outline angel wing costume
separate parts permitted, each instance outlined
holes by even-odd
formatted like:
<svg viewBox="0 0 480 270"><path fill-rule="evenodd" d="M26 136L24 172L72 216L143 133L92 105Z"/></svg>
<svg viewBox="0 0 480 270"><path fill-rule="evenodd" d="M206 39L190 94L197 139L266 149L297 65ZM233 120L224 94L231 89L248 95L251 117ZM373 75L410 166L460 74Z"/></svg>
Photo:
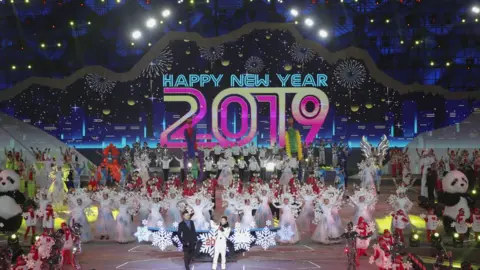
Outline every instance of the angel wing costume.
<svg viewBox="0 0 480 270"><path fill-rule="evenodd" d="M363 136L360 145L361 150L364 157L367 163L371 163L373 160L373 166L375 166L375 179L377 191L381 190L380 189L380 183L381 181L380 170L383 165L383 162L388 150L389 146L389 142L386 136L387 135L383 135L379 144L376 149L370 144L365 136Z"/></svg>

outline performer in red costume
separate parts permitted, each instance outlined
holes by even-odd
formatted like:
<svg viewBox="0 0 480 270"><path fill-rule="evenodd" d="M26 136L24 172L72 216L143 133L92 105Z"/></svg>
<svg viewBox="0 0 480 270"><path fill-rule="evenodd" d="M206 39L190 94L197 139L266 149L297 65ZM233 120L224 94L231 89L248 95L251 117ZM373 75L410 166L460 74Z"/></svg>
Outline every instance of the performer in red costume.
<svg viewBox="0 0 480 270"><path fill-rule="evenodd" d="M243 192L243 182L242 182L237 174L235 174L233 178L233 180L229 187L229 188L233 188L237 190L238 194L242 194Z"/></svg>
<svg viewBox="0 0 480 270"><path fill-rule="evenodd" d="M428 214L423 216L424 219L426 223L426 229L427 241L430 242L431 242L431 236L435 233L438 226L439 219L438 218L435 214L433 208L429 208L428 213Z"/></svg>
<svg viewBox="0 0 480 270"><path fill-rule="evenodd" d="M54 225L54 221L55 217L54 210L51 204L48 204L45 211L43 219L43 229L44 233L53 233Z"/></svg>
<svg viewBox="0 0 480 270"><path fill-rule="evenodd" d="M374 245L374 254L370 259L370 263L375 263L379 270L387 270L391 269L388 266L390 262L391 258L390 248L386 242L382 237L380 237L377 245Z"/></svg>
<svg viewBox="0 0 480 270"><path fill-rule="evenodd" d="M369 238L372 234L368 224L365 221L363 217L359 217L357 225L355 229L358 234L359 237L356 238L356 242L357 254L356 261L357 267L359 264L359 257L362 256L368 256L367 251L368 247L369 249L370 240Z"/></svg>
<svg viewBox="0 0 480 270"><path fill-rule="evenodd" d="M28 270L27 263L23 255L19 256L18 255L17 260L15 266L14 266L10 269L15 270Z"/></svg>
<svg viewBox="0 0 480 270"><path fill-rule="evenodd" d="M119 182L121 177L120 173L121 167L119 162L120 152L111 142L103 151L103 162L104 163L100 164L108 168L112 177L115 181Z"/></svg>
<svg viewBox="0 0 480 270"><path fill-rule="evenodd" d="M28 208L27 212L24 213L23 216L25 220L26 226L26 231L24 235L24 241L26 241L29 233L31 230L31 234L33 238L34 237L36 228L37 219L34 208L31 204Z"/></svg>
<svg viewBox="0 0 480 270"><path fill-rule="evenodd" d="M475 239L479 239L480 235L480 210L479 208L475 208L473 211L473 213L470 218L470 222L472 231L475 233Z"/></svg>
<svg viewBox="0 0 480 270"><path fill-rule="evenodd" d="M149 195L156 191L161 192L162 190L163 183L163 179L159 178L157 174L157 172L153 172L153 173L152 177L148 180L146 184L147 188L147 191Z"/></svg>
<svg viewBox="0 0 480 270"><path fill-rule="evenodd" d="M69 264L73 266L75 269L75 265L73 255L73 249L75 241L76 240L70 229L67 225L68 224L62 222L61 227L64 232L63 241L64 239L64 244L62 250L63 264Z"/></svg>
<svg viewBox="0 0 480 270"><path fill-rule="evenodd" d="M188 158L193 159L195 158L195 156L197 149L196 135L196 131L192 123L192 118L188 118L186 121L186 127L184 132L184 136L187 144L187 150Z"/></svg>
<svg viewBox="0 0 480 270"><path fill-rule="evenodd" d="M458 213L454 227L456 231L459 235L460 241L462 241L465 239L465 235L466 235L468 239L468 233L467 235L468 230L467 217L465 216L465 212L463 208L460 208Z"/></svg>
<svg viewBox="0 0 480 270"><path fill-rule="evenodd" d="M393 227L395 228L395 232L400 236L400 239L403 243L404 241L404 236L403 231L407 226L409 224L409 220L402 209L399 209L396 213L392 214L393 220Z"/></svg>
<svg viewBox="0 0 480 270"><path fill-rule="evenodd" d="M389 247L392 247L393 245L393 238L390 231L387 229L385 229L382 237L381 237Z"/></svg>

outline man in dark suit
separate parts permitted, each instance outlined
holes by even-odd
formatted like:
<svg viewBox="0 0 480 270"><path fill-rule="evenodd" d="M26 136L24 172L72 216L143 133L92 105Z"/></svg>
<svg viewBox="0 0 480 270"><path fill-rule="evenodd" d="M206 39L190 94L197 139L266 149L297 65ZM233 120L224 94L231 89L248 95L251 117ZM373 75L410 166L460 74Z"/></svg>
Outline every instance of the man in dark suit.
<svg viewBox="0 0 480 270"><path fill-rule="evenodd" d="M190 220L190 215L186 210L183 214L183 221L179 223L178 230L178 236L183 246L184 256L185 269L190 270L190 265L195 253L196 247L197 237L194 222Z"/></svg>

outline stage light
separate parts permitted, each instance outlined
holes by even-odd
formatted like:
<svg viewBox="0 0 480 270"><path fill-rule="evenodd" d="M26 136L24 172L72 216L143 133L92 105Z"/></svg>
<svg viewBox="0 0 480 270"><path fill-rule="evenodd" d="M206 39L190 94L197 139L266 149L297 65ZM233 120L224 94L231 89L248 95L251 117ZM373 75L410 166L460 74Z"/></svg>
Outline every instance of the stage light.
<svg viewBox="0 0 480 270"><path fill-rule="evenodd" d="M121 3L121 0L116 0L117 3Z"/></svg>
<svg viewBox="0 0 480 270"><path fill-rule="evenodd" d="M182 21L180 21L177 23L181 25L182 23Z"/></svg>
<svg viewBox="0 0 480 270"><path fill-rule="evenodd" d="M189 162L187 165L190 169L192 167L192 163Z"/></svg>
<svg viewBox="0 0 480 270"><path fill-rule="evenodd" d="M61 47L63 45L61 43L57 43L57 47Z"/></svg>
<svg viewBox="0 0 480 270"><path fill-rule="evenodd" d="M29 0L25 0L25 4L26 2L27 4L31 2Z"/></svg>
<svg viewBox="0 0 480 270"><path fill-rule="evenodd" d="M462 19L462 23L465 23L467 21L464 19Z"/></svg>
<svg viewBox="0 0 480 270"><path fill-rule="evenodd" d="M146 27L149 28L153 28L155 27L157 23L155 19L153 18L149 18L146 22Z"/></svg>
<svg viewBox="0 0 480 270"><path fill-rule="evenodd" d="M321 38L327 38L328 36L328 32L326 30L322 29L318 31L318 33Z"/></svg>
<svg viewBox="0 0 480 270"><path fill-rule="evenodd" d="M435 64L435 62L431 61L430 64L430 66L434 66Z"/></svg>
<svg viewBox="0 0 480 270"><path fill-rule="evenodd" d="M130 45L132 46L135 46L135 43L133 42L132 41Z"/></svg>
<svg viewBox="0 0 480 270"><path fill-rule="evenodd" d="M475 22L478 22L478 18L477 19L476 17Z"/></svg>
<svg viewBox="0 0 480 270"><path fill-rule="evenodd" d="M16 66L14 65L12 65L11 68L12 70L16 70Z"/></svg>
<svg viewBox="0 0 480 270"><path fill-rule="evenodd" d="M296 9L291 9L290 12L291 15L295 17L296 17L300 14L299 13Z"/></svg>
<svg viewBox="0 0 480 270"><path fill-rule="evenodd" d="M45 44L43 43L41 43L40 46L41 48L45 48Z"/></svg>
<svg viewBox="0 0 480 270"><path fill-rule="evenodd" d="M416 234L413 234L410 238L410 239L409 243L410 247L418 247L420 243L420 242L419 238L420 239L418 234L414 233Z"/></svg>
<svg viewBox="0 0 480 270"><path fill-rule="evenodd" d="M460 236L459 233L454 233L453 236L453 246L456 247L462 247L463 245L463 240Z"/></svg>
<svg viewBox="0 0 480 270"><path fill-rule="evenodd" d="M451 65L450 62L446 62L446 66L449 67Z"/></svg>
<svg viewBox="0 0 480 270"><path fill-rule="evenodd" d="M28 64L27 69L32 69L32 67L33 66L29 65Z"/></svg>
<svg viewBox="0 0 480 270"><path fill-rule="evenodd" d="M137 39L141 38L142 34L139 30L136 30L132 32L132 37L133 39Z"/></svg>
<svg viewBox="0 0 480 270"><path fill-rule="evenodd" d="M416 40L415 43L415 45L419 45L420 43L420 41Z"/></svg>
<svg viewBox="0 0 480 270"><path fill-rule="evenodd" d="M298 22L299 21L294 21L294 25L295 23L297 26Z"/></svg>
<svg viewBox="0 0 480 270"><path fill-rule="evenodd" d="M75 21L71 21L69 22L70 26L74 26L75 23L73 22Z"/></svg>
<svg viewBox="0 0 480 270"><path fill-rule="evenodd" d="M16 234L12 234L11 237L11 239L15 240L17 238Z"/></svg>
<svg viewBox="0 0 480 270"><path fill-rule="evenodd" d="M374 23L374 19L370 19L370 23Z"/></svg>
<svg viewBox="0 0 480 270"><path fill-rule="evenodd" d="M166 18L172 14L169 9L164 9L166 10L162 11L162 17Z"/></svg>
<svg viewBox="0 0 480 270"><path fill-rule="evenodd" d="M91 22L89 21L86 23L89 25L91 25Z"/></svg>
<svg viewBox="0 0 480 270"><path fill-rule="evenodd" d="M149 48L151 46L153 45L150 43L148 43Z"/></svg>
<svg viewBox="0 0 480 270"><path fill-rule="evenodd" d="M390 20L388 19L385 20L386 23L390 23Z"/></svg>
<svg viewBox="0 0 480 270"><path fill-rule="evenodd" d="M477 6L473 6L472 8L472 12L476 14L479 14L480 12L480 8Z"/></svg>
<svg viewBox="0 0 480 270"><path fill-rule="evenodd" d="M310 27L314 25L314 21L310 18L306 18L304 22L306 26Z"/></svg>
<svg viewBox="0 0 480 270"><path fill-rule="evenodd" d="M476 195L477 193L476 189L473 189L472 191L472 195Z"/></svg>

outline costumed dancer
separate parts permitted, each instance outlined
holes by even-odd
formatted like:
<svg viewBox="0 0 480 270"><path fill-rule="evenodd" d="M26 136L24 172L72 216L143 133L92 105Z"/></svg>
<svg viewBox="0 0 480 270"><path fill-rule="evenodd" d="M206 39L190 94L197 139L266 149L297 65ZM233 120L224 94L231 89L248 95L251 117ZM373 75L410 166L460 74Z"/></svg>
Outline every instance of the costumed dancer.
<svg viewBox="0 0 480 270"><path fill-rule="evenodd" d="M296 216L300 207L301 209L302 203L300 202L296 202L294 198L291 194L287 193L283 193L276 198L274 200L273 206L281 210L282 212L280 216L279 223L280 230L290 230L294 234L290 237L286 237L283 235L277 233L276 241L285 244L294 244L300 241L300 235L296 221Z"/></svg>
<svg viewBox="0 0 480 270"><path fill-rule="evenodd" d="M196 130L193 123L192 122L193 119L191 117L186 120L186 125L184 133L185 140L187 145L187 154L189 159L194 159L197 149L196 134ZM168 176L164 176L165 179Z"/></svg>
<svg viewBox="0 0 480 270"><path fill-rule="evenodd" d="M119 212L116 218L116 241L122 244L131 242L135 240L134 235L133 221L133 216L138 215L138 209L140 208L138 200L128 194L124 193L119 193L116 197L116 203Z"/></svg>
<svg viewBox="0 0 480 270"><path fill-rule="evenodd" d="M154 191L150 197L150 201L149 205L150 209L150 213L147 220L148 221L147 226L150 227L160 227L160 225L164 226L164 219L161 213L162 210L166 209L168 205L165 201L162 201L162 195L158 191Z"/></svg>
<svg viewBox="0 0 480 270"><path fill-rule="evenodd" d="M317 226L312 236L312 241L323 244L329 244L341 242L341 236L343 232L342 225L338 212L342 204L343 191L336 189L335 187L329 186L322 194L319 200L315 206L315 218L313 221Z"/></svg>
<svg viewBox="0 0 480 270"><path fill-rule="evenodd" d="M229 224L235 224L240 221L240 219L237 210L239 208L237 194L241 194L238 192L238 188L234 187L228 187L222 194L222 203L224 208L225 206L224 214L227 218Z"/></svg>
<svg viewBox="0 0 480 270"><path fill-rule="evenodd" d="M406 224L406 229L409 229L409 227L413 226L410 221L409 214L410 211L413 206L413 204L410 200L406 195L407 189L401 186L396 189L396 195L390 195L387 201L392 207L393 211L393 213L397 213L399 209L404 211L403 212L408 221ZM394 224L394 219L392 219L392 224L391 228L394 229L393 222Z"/></svg>
<svg viewBox="0 0 480 270"><path fill-rule="evenodd" d="M289 127L285 133L285 147L288 157L297 159L298 160L303 160L303 158L302 145L300 132L294 128L294 122L293 118L289 118L288 121L288 125Z"/></svg>
<svg viewBox="0 0 480 270"><path fill-rule="evenodd" d="M36 210L37 224L37 231L39 231L43 230L43 219L47 206L47 205L51 204L52 201L49 193L47 189L40 189L35 198L35 203L38 205L38 209Z"/></svg>
<svg viewBox="0 0 480 270"><path fill-rule="evenodd" d="M335 169L336 176L335 178L335 182L337 189L345 189L345 173L343 168L339 163Z"/></svg>
<svg viewBox="0 0 480 270"><path fill-rule="evenodd" d="M168 228L173 228L175 223L179 223L182 221L181 212L179 211L184 210L185 205L184 203L180 203L182 199L180 192L177 188L173 187L169 188L165 198L168 204L168 209L166 215L165 222L166 222L165 226Z"/></svg>
<svg viewBox="0 0 480 270"><path fill-rule="evenodd" d="M270 202L272 199L273 195L271 191L271 190L267 184L262 184L264 185L259 185L256 192L256 195L259 199L260 203L258 208L256 212L255 213L255 222L258 227L258 228L262 228L266 226L268 221L272 222L273 218L272 212L270 206Z"/></svg>
<svg viewBox="0 0 480 270"><path fill-rule="evenodd" d="M10 270L26 270L30 269L28 268L26 259L24 255L21 255L17 257L16 264L10 268L12 269Z"/></svg>
<svg viewBox="0 0 480 270"><path fill-rule="evenodd" d="M194 222L196 230L208 230L210 225L210 219L205 216L213 207L213 204L210 199L206 192L202 191L196 193L192 196L185 198L185 202L187 205L187 210L190 214L194 214L191 220Z"/></svg>
<svg viewBox="0 0 480 270"><path fill-rule="evenodd" d="M470 218L470 220L471 228L475 235L475 239L477 239L478 240L480 236L480 210L479 208L475 208L473 211L473 213Z"/></svg>
<svg viewBox="0 0 480 270"><path fill-rule="evenodd" d="M401 242L404 242L404 230L410 222L404 211L401 208L394 213L392 213L392 217L393 225L394 228L396 233L399 235Z"/></svg>
<svg viewBox="0 0 480 270"><path fill-rule="evenodd" d="M360 174L361 184L360 186L365 189L372 189L372 188L376 190L375 180L376 174L376 170L373 158L369 158L357 164L360 171L359 174Z"/></svg>
<svg viewBox="0 0 480 270"><path fill-rule="evenodd" d="M353 195L349 197L349 203L355 207L355 215L353 220L358 220L362 218L368 223L374 221L372 213L375 211L375 208L378 198L373 192L375 190L370 190L363 188L359 188L361 189L356 190Z"/></svg>
<svg viewBox="0 0 480 270"><path fill-rule="evenodd" d="M258 209L259 205L258 199L250 194L248 193L243 193L236 206L237 208L236 210L242 213L240 224L241 228L244 229L248 230L252 228L256 228L257 226L255 219L253 215L253 211Z"/></svg>
<svg viewBox="0 0 480 270"><path fill-rule="evenodd" d="M267 165L270 161L273 158L271 157L266 158L266 157L259 156L260 166L260 172L261 178L266 179L266 171ZM264 148L261 149L264 150Z"/></svg>
<svg viewBox="0 0 480 270"><path fill-rule="evenodd" d="M143 186L148 178L149 180L149 169L150 159L147 152L143 152L141 153L140 153L139 157L135 158L135 165L137 169L139 178L141 178L142 182L142 184Z"/></svg>
<svg viewBox="0 0 480 270"><path fill-rule="evenodd" d="M43 227L43 231L50 234L53 233L55 216L54 210L52 206L53 205L48 204L44 213L43 217L43 221L42 223Z"/></svg>
<svg viewBox="0 0 480 270"><path fill-rule="evenodd" d="M94 193L93 198L95 201L99 203L98 211L98 215L96 223L96 231L99 236L101 240L109 240L110 238L114 238L114 232L113 228L115 227L115 220L113 216L112 212L114 208L114 203L113 199L115 196L115 192L107 188L105 188L96 193Z"/></svg>
<svg viewBox="0 0 480 270"><path fill-rule="evenodd" d="M378 194L380 192L381 176L381 168L383 164L383 161L387 153L389 146L389 142L386 136L387 135L383 135L379 144L376 149L370 144L365 136L363 136L360 142L360 147L365 160L371 159L372 164L375 168L375 174L376 190ZM363 187L371 188L367 186Z"/></svg>
<svg viewBox="0 0 480 270"><path fill-rule="evenodd" d="M468 230L468 226L467 222L468 220L466 216L465 217L465 212L463 208L460 208L455 222L451 224L453 228L454 226L456 233L460 234L459 235L460 241L463 241L465 238L466 235L468 240L468 233L467 235Z"/></svg>
<svg viewBox="0 0 480 270"><path fill-rule="evenodd" d="M283 163L283 168L282 174L280 178L280 185L282 185L284 186L288 184L293 177L293 174L292 169L294 169L298 168L298 163L296 159L294 158L287 158Z"/></svg>
<svg viewBox="0 0 480 270"><path fill-rule="evenodd" d="M53 201L52 202L55 208L62 208L67 195L68 190L66 185L63 179L63 173L60 167L53 164L52 165L52 170L49 175L50 181L51 179L51 184L49 190L50 195Z"/></svg>
<svg viewBox="0 0 480 270"><path fill-rule="evenodd" d="M168 179L169 175L170 167L170 163L172 162L173 158L171 158L168 156L163 156L162 160L161 160L163 172L163 177L164 179Z"/></svg>
<svg viewBox="0 0 480 270"><path fill-rule="evenodd" d="M138 213L139 219L142 223L144 221L142 220L147 220L150 213L150 199L149 199L147 194L145 193L137 193L135 198L139 205Z"/></svg>
<svg viewBox="0 0 480 270"><path fill-rule="evenodd" d="M229 223L226 216L223 216L221 219L220 224L217 224L211 221L211 228L217 228L217 233L215 241L214 254L212 266L212 269L215 270L217 269L218 257L221 256L221 269L224 270L226 269L226 258L227 244L227 240L230 235L231 230L229 226Z"/></svg>
<svg viewBox="0 0 480 270"><path fill-rule="evenodd" d="M218 178L218 184L224 187L227 187L232 183L233 177L232 169L235 165L234 160L230 158L226 159L222 157L218 163L218 167L222 170Z"/></svg>
<svg viewBox="0 0 480 270"><path fill-rule="evenodd" d="M321 165L325 165L326 163L325 152L326 144L324 139L321 139L318 147L319 151L318 163Z"/></svg>
<svg viewBox="0 0 480 270"><path fill-rule="evenodd" d="M36 192L36 172L35 165L33 164L31 165L30 166L28 171L27 186L27 192L28 198L33 199L35 198Z"/></svg>
<svg viewBox="0 0 480 270"><path fill-rule="evenodd" d="M317 198L319 196L315 193L312 185L307 184L302 186L299 193L303 206L299 215L297 221L298 226L301 231L306 231L311 232L311 222L315 216L314 206L314 202Z"/></svg>
<svg viewBox="0 0 480 270"><path fill-rule="evenodd" d="M254 175L255 173L259 173L261 169L257 161L256 157L252 156L251 158L250 156L249 162L250 180Z"/></svg>
<svg viewBox="0 0 480 270"><path fill-rule="evenodd" d="M72 232L71 230L67 225L65 222L61 224L61 229L62 229L64 233L63 238L63 245L61 253L63 260L63 264L70 264L73 268L77 269L76 268L73 251L74 245L76 241L76 237Z"/></svg>
<svg viewBox="0 0 480 270"><path fill-rule="evenodd" d="M332 166L335 167L338 165L338 146L336 142L335 141L332 145L331 143L332 155Z"/></svg>
<svg viewBox="0 0 480 270"><path fill-rule="evenodd" d="M157 174L154 170L153 175L146 183L146 186L147 192L150 196L154 191L160 192L162 191L163 179L159 178Z"/></svg>
<svg viewBox="0 0 480 270"><path fill-rule="evenodd" d="M82 173L86 167L85 161L82 166L81 168L79 163L76 163L75 167L74 178L74 188L76 189L80 188L81 182L81 177Z"/></svg>
<svg viewBox="0 0 480 270"><path fill-rule="evenodd" d="M27 241L28 234L31 232L32 239L35 235L36 227L37 220L35 210L33 206L31 204L29 207L28 205L28 210L22 214L23 218L25 219L26 227L26 231L24 235L24 241Z"/></svg>
<svg viewBox="0 0 480 270"><path fill-rule="evenodd" d="M42 268L43 261L41 259L36 245L32 245L30 249L30 251L27 255L27 263L28 261L30 265L28 269L31 270L41 270Z"/></svg>
<svg viewBox="0 0 480 270"><path fill-rule="evenodd" d="M120 171L120 178L119 183L118 183L121 188L124 188L126 184L127 181L126 181L128 173L128 171L125 165L126 164L122 164Z"/></svg>
<svg viewBox="0 0 480 270"><path fill-rule="evenodd" d="M422 214L420 217L424 219L426 223L426 231L427 241L430 242L431 242L431 237L436 231L439 224L439 220L436 214L435 213L433 208L429 208L428 211L427 215Z"/></svg>
<svg viewBox="0 0 480 270"><path fill-rule="evenodd" d="M82 190L75 190L74 192L68 195L69 206L71 211L69 223L71 228L75 223L81 224L81 234L80 239L83 243L87 243L93 239L90 225L88 221L87 216L85 212L92 203L92 202L88 194Z"/></svg>
<svg viewBox="0 0 480 270"><path fill-rule="evenodd" d="M367 249L369 248L370 242L370 238L375 230L375 228L372 228L373 224L374 223L371 224L367 223L361 216L358 220L357 227L356 225L355 230L358 234L356 241L357 254L356 261L357 267L359 264L359 257L362 256L368 256L367 253Z"/></svg>
<svg viewBox="0 0 480 270"><path fill-rule="evenodd" d="M391 255L390 248L382 237L380 237L378 241L378 244L373 245L374 251L374 255L370 257L369 261L371 265L372 264L375 264L378 268L380 270L387 270L391 269L392 262L391 261Z"/></svg>

